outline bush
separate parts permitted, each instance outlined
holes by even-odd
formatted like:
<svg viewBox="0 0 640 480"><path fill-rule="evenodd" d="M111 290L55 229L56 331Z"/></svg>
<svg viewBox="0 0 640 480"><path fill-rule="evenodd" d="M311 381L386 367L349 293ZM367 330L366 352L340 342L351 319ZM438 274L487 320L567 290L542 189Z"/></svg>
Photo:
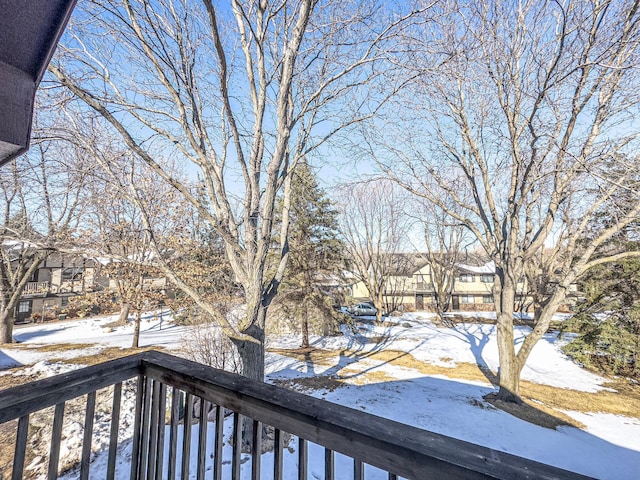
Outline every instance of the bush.
<svg viewBox="0 0 640 480"><path fill-rule="evenodd" d="M184 337L182 341L182 350L185 356L190 360L216 368L237 373L242 373L242 363L240 358L234 345L218 326L209 322L196 325L190 330L189 335Z"/></svg>
<svg viewBox="0 0 640 480"><path fill-rule="evenodd" d="M562 327L561 333L568 332L577 333L576 337L564 347L564 351L577 361L588 367L608 373L640 378L640 259L628 258L615 263L599 266L591 270L582 285L585 298L576 305L574 317Z"/></svg>
<svg viewBox="0 0 640 480"><path fill-rule="evenodd" d="M93 292L71 297L70 296L68 305L58 312L64 314L71 318L83 318L89 316L105 313L114 313L118 311L120 307L116 301L112 293L107 291Z"/></svg>

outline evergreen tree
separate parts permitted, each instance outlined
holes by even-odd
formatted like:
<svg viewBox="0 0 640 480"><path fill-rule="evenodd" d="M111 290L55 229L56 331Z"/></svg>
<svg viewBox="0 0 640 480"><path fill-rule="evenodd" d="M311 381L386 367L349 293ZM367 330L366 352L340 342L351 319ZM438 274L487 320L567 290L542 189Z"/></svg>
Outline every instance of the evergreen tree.
<svg viewBox="0 0 640 480"><path fill-rule="evenodd" d="M580 285L585 298L577 304L574 317L564 326L562 330L575 332L579 335L564 348L565 352L585 365L610 373L640 377L640 257L627 255L640 249L640 219L630 223L598 247L596 256L617 259L609 263L600 264L588 271ZM640 178L635 174L630 176L633 181L612 200L602 204L594 218L593 232L611 228L630 212L637 197L637 188ZM613 164L610 168L612 179L621 174ZM582 241L588 243L594 235L590 230Z"/></svg>
<svg viewBox="0 0 640 480"><path fill-rule="evenodd" d="M578 333L577 337L564 347L565 352L580 362L588 366L611 373L640 377L640 258L628 258L615 263L599 266L590 271L582 286L585 297L577 306L575 316L564 326L563 330Z"/></svg>
<svg viewBox="0 0 640 480"><path fill-rule="evenodd" d="M285 277L280 289L278 302L281 306L284 313L300 328L302 339L302 347L309 347L309 333L312 328L320 329L326 334L331 333L338 315L334 308L338 294L332 290L330 284L339 277L344 263L342 242L338 238L337 210L320 187L314 174L307 163L301 163L296 168L291 186L292 190L290 210L289 259ZM279 221L284 204L281 200L278 206Z"/></svg>

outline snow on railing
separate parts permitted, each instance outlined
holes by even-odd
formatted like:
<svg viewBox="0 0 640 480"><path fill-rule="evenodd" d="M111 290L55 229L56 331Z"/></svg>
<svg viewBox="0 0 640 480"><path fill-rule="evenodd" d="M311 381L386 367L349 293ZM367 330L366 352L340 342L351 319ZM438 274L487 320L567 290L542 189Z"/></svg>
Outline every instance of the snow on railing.
<svg viewBox="0 0 640 480"><path fill-rule="evenodd" d="M33 448L32 432L43 428L29 428L30 418L53 406L48 433L50 439L43 469L48 479L57 479L61 470L69 470L68 454L75 449L79 453L69 478L93 478L168 479L183 478L212 479L311 478L396 479L400 477L415 479L503 478L508 479L578 479L586 477L533 461L416 428L158 352L146 352L88 367L0 392L0 430L15 432L15 450L10 475L13 480L24 478L27 454L36 455L26 447ZM133 424L126 441L122 436L122 423ZM36 458L26 467L32 477ZM7 478L9 472L0 472L0 478ZM60 464L61 452L67 461ZM67 443L61 442L64 430Z"/></svg>

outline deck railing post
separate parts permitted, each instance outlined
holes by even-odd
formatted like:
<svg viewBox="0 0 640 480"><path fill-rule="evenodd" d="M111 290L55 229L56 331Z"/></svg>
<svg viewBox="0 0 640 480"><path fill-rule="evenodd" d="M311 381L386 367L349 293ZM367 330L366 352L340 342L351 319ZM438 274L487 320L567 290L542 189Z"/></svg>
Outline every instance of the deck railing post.
<svg viewBox="0 0 640 480"><path fill-rule="evenodd" d="M307 480L308 451L307 441L302 438L298 438L298 480Z"/></svg>
<svg viewBox="0 0 640 480"><path fill-rule="evenodd" d="M181 478L185 480L189 478L190 465L191 447L192 424L194 399L191 393L187 393L185 399L183 423L183 434L182 455L181 474Z"/></svg>
<svg viewBox="0 0 640 480"><path fill-rule="evenodd" d="M122 394L122 381L114 385L113 394L113 398L111 418L110 435L109 449L107 471L107 480L113 480L115 476L115 471L118 441L120 422L121 398Z"/></svg>
<svg viewBox="0 0 640 480"><path fill-rule="evenodd" d="M206 454L208 418L209 402L201 398L199 398L200 403L199 408L198 443L197 460L198 458L197 471L197 480L205 480Z"/></svg>
<svg viewBox="0 0 640 480"><path fill-rule="evenodd" d="M162 383L160 389L160 395L158 411L158 429L157 444L156 467L156 473L155 480L162 480L163 475L165 435L166 419L166 406L167 388L166 384Z"/></svg>
<svg viewBox="0 0 640 480"><path fill-rule="evenodd" d="M169 446L168 469L168 480L175 480L177 468L177 447L178 427L180 406L183 396L181 392L175 387L173 387L171 397L171 406L170 429Z"/></svg>
<svg viewBox="0 0 640 480"><path fill-rule="evenodd" d="M282 480L283 476L283 436L281 430L275 428L274 439L274 472L273 476L274 480Z"/></svg>
<svg viewBox="0 0 640 480"><path fill-rule="evenodd" d="M64 413L65 407L65 401L55 406L50 450L48 470L48 474L47 476L48 480L56 480L58 475L59 456Z"/></svg>
<svg viewBox="0 0 640 480"><path fill-rule="evenodd" d="M262 439L263 427L261 422L257 421L253 421L252 440L252 471L251 480L260 480L261 474Z"/></svg>
<svg viewBox="0 0 640 480"><path fill-rule="evenodd" d="M130 479L135 480L139 479L139 472L141 444L141 431L143 411L143 407L145 392L145 379L141 374L138 377L136 392L136 405L134 427L134 434L132 448L132 453Z"/></svg>
<svg viewBox="0 0 640 480"><path fill-rule="evenodd" d="M231 476L232 480L239 480L240 478L241 459L242 443L242 415L237 412L233 412L233 426L232 459L232 474Z"/></svg>
<svg viewBox="0 0 640 480"><path fill-rule="evenodd" d="M80 480L88 480L89 476L90 461L93 433L93 428L96 399L96 393L95 391L88 394L86 407L84 429L84 433L81 460Z"/></svg>
<svg viewBox="0 0 640 480"><path fill-rule="evenodd" d="M333 451L325 447L325 480L334 480L334 470L335 456Z"/></svg>
<svg viewBox="0 0 640 480"><path fill-rule="evenodd" d="M213 480L222 480L222 463L223 445L224 441L223 437L224 431L224 408L218 405L216 408L215 432L214 453L214 469Z"/></svg>
<svg viewBox="0 0 640 480"><path fill-rule="evenodd" d="M150 411L149 432L149 447L147 465L147 471L145 475L148 480L154 480L156 476L156 466L158 443L159 410L160 396L160 382L154 380L152 390L152 398Z"/></svg>
<svg viewBox="0 0 640 480"><path fill-rule="evenodd" d="M28 438L29 418L29 414L19 418L16 436L14 459L12 474L12 480L21 480L23 475L27 442Z"/></svg>

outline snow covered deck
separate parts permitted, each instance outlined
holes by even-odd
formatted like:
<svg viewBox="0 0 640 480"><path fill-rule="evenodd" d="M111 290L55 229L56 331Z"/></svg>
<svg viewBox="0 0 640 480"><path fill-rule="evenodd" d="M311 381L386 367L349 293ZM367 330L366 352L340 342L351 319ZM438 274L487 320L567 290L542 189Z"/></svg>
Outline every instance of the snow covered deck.
<svg viewBox="0 0 640 480"><path fill-rule="evenodd" d="M158 352L144 352L20 386L0 392L0 424L13 421L17 431L12 480L23 478L30 414L54 406L48 473L48 479L57 479L61 432L65 419L65 403L86 395L79 478L113 478L147 479L205 477L214 479L307 478L309 461L324 461L324 479L347 478L365 478L456 479L460 478L577 479L586 477L530 460L402 424L373 415L239 376ZM105 468L92 469L91 446L97 391L110 388L111 433ZM117 444L123 383L132 379L136 392L134 433L130 451ZM283 462L289 442L296 442L297 452L296 472L283 472ZM207 428L199 429L199 418L208 418ZM126 466L122 461L123 451L132 452Z"/></svg>

